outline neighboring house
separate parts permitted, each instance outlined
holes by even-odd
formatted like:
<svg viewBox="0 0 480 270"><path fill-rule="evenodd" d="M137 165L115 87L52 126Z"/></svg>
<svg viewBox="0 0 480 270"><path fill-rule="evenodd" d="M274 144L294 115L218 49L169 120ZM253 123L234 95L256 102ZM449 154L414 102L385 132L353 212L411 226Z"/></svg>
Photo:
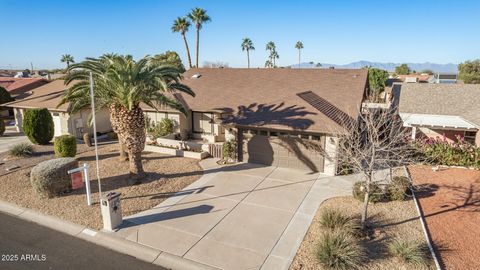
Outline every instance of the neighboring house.
<svg viewBox="0 0 480 270"><path fill-rule="evenodd" d="M68 104L63 105L57 108L58 103L59 103L64 92L68 88L64 84L64 80L56 80L49 83L29 91L29 95L21 99L6 104L6 106L14 109L15 117L15 124L17 131L22 132L23 130L23 115L26 109L41 108L47 108L52 114L55 130L55 136L57 136L68 133L80 138L84 132L92 133L92 128L89 124L90 110L84 110L78 113L72 115L67 112ZM96 119L97 121L97 132L108 132L112 130L109 118L109 113L102 111L97 113Z"/></svg>
<svg viewBox="0 0 480 270"><path fill-rule="evenodd" d="M417 74L399 75L397 76L395 81L399 82L412 83L428 83L431 77L434 77L430 75L425 73L421 73L423 74Z"/></svg>
<svg viewBox="0 0 480 270"><path fill-rule="evenodd" d="M367 95L368 82L367 78L368 70L314 69L241 69L206 68L202 69L191 69L185 73L182 82L190 87L195 93L195 97L177 93L170 96L185 105L188 111L186 116L175 110L164 108L158 111L142 104L142 108L151 121L158 122L165 118L174 119L176 138L194 139L205 144L214 144L220 147L223 142L232 139L238 140L238 160L242 161L322 172L332 175L337 172L335 156L338 132L345 132L341 125L345 120L357 120L362 103ZM24 108L49 108L55 120L56 134L71 133L79 137L84 132L91 132L87 127L88 111L73 115L67 113L67 104L55 109L65 88L62 81L55 81L33 91L33 96L18 102L13 102L8 105L15 108L17 127L21 128L22 115ZM97 127L101 133L111 129L108 114L104 112L104 117L97 117Z"/></svg>
<svg viewBox="0 0 480 270"><path fill-rule="evenodd" d="M10 93L13 98L19 99L28 94L27 92L33 89L48 83L48 81L42 78L22 78L4 77L0 77L0 86L6 89Z"/></svg>
<svg viewBox="0 0 480 270"><path fill-rule="evenodd" d="M478 132L480 125L480 85L466 84L396 84L394 87L394 94L399 106L399 112L405 127L412 128L412 138L420 138L424 137L439 138L445 138L449 141L456 141L456 136L464 137L466 141L480 145L480 132Z"/></svg>
<svg viewBox="0 0 480 270"><path fill-rule="evenodd" d="M429 79L430 84L431 83L442 84L454 84L458 82L458 75L455 73L451 73L449 74L445 73L441 74L439 73L440 74L436 74Z"/></svg>

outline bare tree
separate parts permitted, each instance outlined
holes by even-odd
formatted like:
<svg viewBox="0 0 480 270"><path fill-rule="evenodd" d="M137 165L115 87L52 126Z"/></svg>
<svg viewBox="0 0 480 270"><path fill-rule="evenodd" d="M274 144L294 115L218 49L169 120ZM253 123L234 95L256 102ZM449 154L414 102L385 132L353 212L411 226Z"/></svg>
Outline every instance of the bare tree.
<svg viewBox="0 0 480 270"><path fill-rule="evenodd" d="M337 131L338 137L338 153L337 159L340 164L347 165L341 169L355 173L359 173L364 176L364 182L363 189L365 193L364 204L361 217L362 227L364 230L368 209L369 197L372 191L371 186L374 180L374 174L377 170L384 169L391 169L395 167L412 164L416 158L416 149L410 141L410 137L409 133L403 126L400 118L395 108L390 109L382 109L368 110L361 113L358 120L354 120L351 118L343 118L341 122L342 129Z"/></svg>

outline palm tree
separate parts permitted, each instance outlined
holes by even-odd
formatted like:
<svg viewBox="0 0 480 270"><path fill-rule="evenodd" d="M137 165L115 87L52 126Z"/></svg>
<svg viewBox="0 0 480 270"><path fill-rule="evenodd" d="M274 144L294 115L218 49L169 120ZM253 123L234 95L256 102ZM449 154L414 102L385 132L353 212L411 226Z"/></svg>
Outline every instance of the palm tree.
<svg viewBox="0 0 480 270"><path fill-rule="evenodd" d="M271 57L273 61L273 66L275 69L276 65L276 59L279 59L279 56L276 50L274 50L271 55Z"/></svg>
<svg viewBox="0 0 480 270"><path fill-rule="evenodd" d="M304 47L302 42L301 41L297 41L296 45L295 46L296 49L298 49L298 55L299 63L298 68L300 68L301 58L301 49L305 48Z"/></svg>
<svg viewBox="0 0 480 270"><path fill-rule="evenodd" d="M253 42L248 38L244 38L241 45L242 51L246 51L247 53L248 68L250 68L250 64L249 53L250 50L255 50L254 45L253 47Z"/></svg>
<svg viewBox="0 0 480 270"><path fill-rule="evenodd" d="M190 53L188 45L185 34L188 30L191 24L190 23L187 19L186 17L178 17L174 22L172 28L171 27L172 32L179 32L181 35L183 39L187 54L189 68L192 68Z"/></svg>
<svg viewBox="0 0 480 270"><path fill-rule="evenodd" d="M269 58L269 62L271 66L271 67L275 67L275 61L276 57L278 59L279 57L277 52L276 51L276 47L274 42L273 41L269 41L266 45L266 51L267 49L270 53Z"/></svg>
<svg viewBox="0 0 480 270"><path fill-rule="evenodd" d="M192 9L192 11L187 15L190 20L195 24L196 28L196 65L197 69L199 67L198 63L199 57L199 32L202 27L203 24L211 21L211 18L206 14L206 10L197 7L197 8Z"/></svg>
<svg viewBox="0 0 480 270"><path fill-rule="evenodd" d="M141 160L141 153L145 146L146 132L144 113L139 104L143 103L156 109L166 106L176 109L186 114L185 108L174 99L167 97L166 93L182 92L194 96L194 92L188 87L180 82L181 74L177 67L158 63L148 56L136 61L129 55L125 56L112 54L108 54L97 58L88 58L84 61L73 65L68 69L69 73L65 78L65 84L71 84L65 92L58 106L69 102L69 112L74 113L90 106L90 96L89 75L91 71L93 77L95 102L96 110L105 109L109 110L113 130L118 134L120 146L125 148L129 156L129 168L131 176L138 181L144 176L144 172Z"/></svg>
<svg viewBox="0 0 480 270"><path fill-rule="evenodd" d="M73 56L72 56L69 54L64 54L63 56L62 54L61 61L62 63L66 63L67 65L67 70L70 66L70 63L74 63L75 62Z"/></svg>

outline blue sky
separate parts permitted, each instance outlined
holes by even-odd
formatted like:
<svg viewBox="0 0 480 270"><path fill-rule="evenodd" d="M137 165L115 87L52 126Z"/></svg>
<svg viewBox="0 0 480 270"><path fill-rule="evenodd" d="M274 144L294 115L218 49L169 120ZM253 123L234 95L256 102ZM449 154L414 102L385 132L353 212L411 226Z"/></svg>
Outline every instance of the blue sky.
<svg viewBox="0 0 480 270"><path fill-rule="evenodd" d="M342 64L360 60L387 62L418 62L457 63L470 59L479 58L480 38L480 1L384 1L356 1L352 0L306 1L259 0L189 1L152 0L134 1L108 0L28 1L0 0L0 16L3 26L0 47L0 68L29 68L32 61L35 68L54 68L64 66L59 61L61 54L70 53L78 61L88 56L96 57L108 52L131 54L138 57L170 50L177 51L186 64L186 55L180 35L171 33L171 24L176 17L185 15L192 8L198 6L206 9L212 20L201 30L200 61L223 61L234 67L246 67L246 55L241 50L240 45L242 37L251 37L257 50L251 53L252 66L263 66L267 57L264 45L271 40L275 42L280 56L278 65L289 65L297 62L297 52L294 47L296 41L301 40L305 47L302 53L302 61ZM193 27L187 36L194 60L195 35Z"/></svg>

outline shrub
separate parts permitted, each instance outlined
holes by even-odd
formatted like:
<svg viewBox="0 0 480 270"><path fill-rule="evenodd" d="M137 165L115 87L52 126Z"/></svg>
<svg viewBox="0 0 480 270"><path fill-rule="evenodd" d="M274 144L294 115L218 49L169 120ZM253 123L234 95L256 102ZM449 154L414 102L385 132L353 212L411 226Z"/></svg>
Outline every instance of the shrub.
<svg viewBox="0 0 480 270"><path fill-rule="evenodd" d="M419 266L427 264L427 248L425 244L421 244L417 242L410 242L398 239L396 239L388 244L388 249L391 255L395 256L396 258L405 263Z"/></svg>
<svg viewBox="0 0 480 270"><path fill-rule="evenodd" d="M12 98L9 92L4 88L0 86L0 104L7 103L15 100Z"/></svg>
<svg viewBox="0 0 480 270"><path fill-rule="evenodd" d="M404 176L397 176L392 179L391 183L388 184L387 189L388 198L393 201L401 201L405 200L406 196L409 192L411 183L410 182L408 178Z"/></svg>
<svg viewBox="0 0 480 270"><path fill-rule="evenodd" d="M331 230L331 231L336 230L341 230L345 232L349 233L353 235L356 235L358 231L361 227L358 220L349 216L343 214L339 211L335 209L326 209L322 211L320 218L320 225L324 228Z"/></svg>
<svg viewBox="0 0 480 270"><path fill-rule="evenodd" d="M235 140L229 140L222 144L222 150L223 158L227 160L230 159L235 159L235 155L237 150L237 144Z"/></svg>
<svg viewBox="0 0 480 270"><path fill-rule="evenodd" d="M174 125L174 124L173 120L167 118L163 118L160 122L156 123L151 123L147 125L147 134L154 140L158 138L163 137L169 135L173 133Z"/></svg>
<svg viewBox="0 0 480 270"><path fill-rule="evenodd" d="M55 137L54 143L54 147L55 157L59 158L60 157L75 157L77 150L76 137L71 135L63 135L61 136Z"/></svg>
<svg viewBox="0 0 480 270"><path fill-rule="evenodd" d="M4 136L3 135L6 129L5 124L5 123L1 118L0 120L0 136Z"/></svg>
<svg viewBox="0 0 480 270"><path fill-rule="evenodd" d="M31 156L34 152L33 147L31 144L27 143L19 143L15 145L10 149L10 155L18 157L24 157Z"/></svg>
<svg viewBox="0 0 480 270"><path fill-rule="evenodd" d="M71 181L67 171L78 167L78 163L76 159L72 158L59 158L41 162L32 169L30 175L30 179L33 189L38 196L42 198L50 198L71 191Z"/></svg>
<svg viewBox="0 0 480 270"><path fill-rule="evenodd" d="M52 139L54 135L54 125L52 117L50 113L47 109L30 109L26 110L24 114L23 125L24 132L31 142L35 144L48 144Z"/></svg>
<svg viewBox="0 0 480 270"><path fill-rule="evenodd" d="M361 266L366 257L365 249L352 236L345 232L339 231L331 231L323 234L318 242L316 252L315 254L318 262L326 268L331 269L355 269Z"/></svg>
<svg viewBox="0 0 480 270"><path fill-rule="evenodd" d="M370 189L369 202L370 202L374 203L379 202L383 199L384 195L384 192L378 183L371 183L370 185ZM365 186L366 188L366 182L364 181L357 181L353 186L353 197L362 202L364 201L366 191Z"/></svg>

